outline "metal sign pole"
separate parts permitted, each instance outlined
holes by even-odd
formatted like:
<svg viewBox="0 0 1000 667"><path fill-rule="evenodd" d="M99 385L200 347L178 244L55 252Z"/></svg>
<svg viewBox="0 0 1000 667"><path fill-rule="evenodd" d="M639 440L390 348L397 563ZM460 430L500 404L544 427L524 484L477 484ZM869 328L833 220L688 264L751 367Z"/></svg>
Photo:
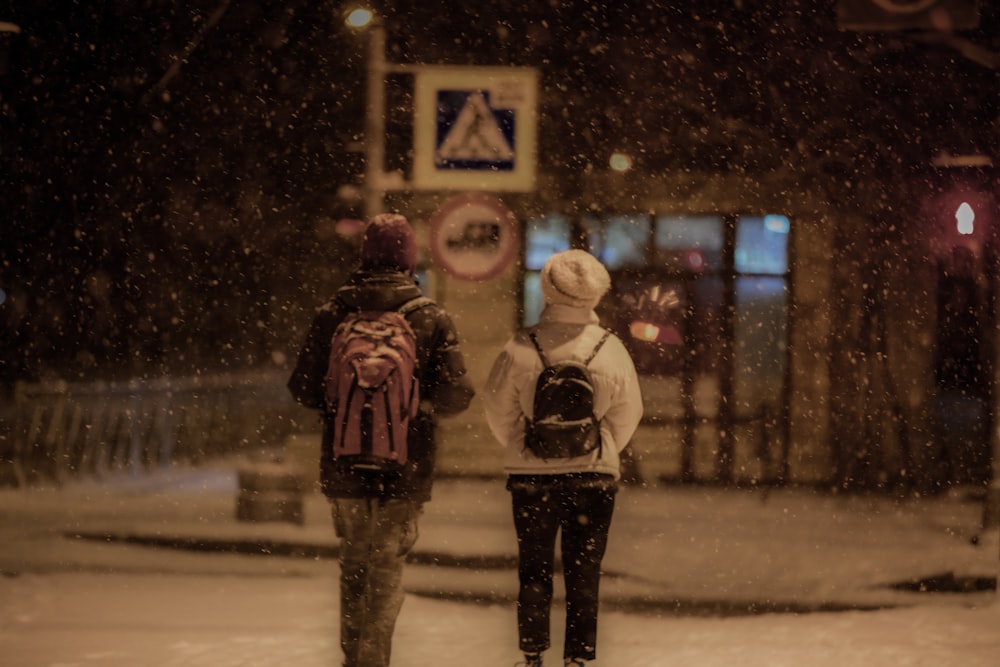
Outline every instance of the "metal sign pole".
<svg viewBox="0 0 1000 667"><path fill-rule="evenodd" d="M386 70L385 51L386 35L384 27L376 22L369 27L369 51L366 94L364 212L366 222L375 215L382 212L384 205L384 194L382 187L385 153L385 76Z"/></svg>

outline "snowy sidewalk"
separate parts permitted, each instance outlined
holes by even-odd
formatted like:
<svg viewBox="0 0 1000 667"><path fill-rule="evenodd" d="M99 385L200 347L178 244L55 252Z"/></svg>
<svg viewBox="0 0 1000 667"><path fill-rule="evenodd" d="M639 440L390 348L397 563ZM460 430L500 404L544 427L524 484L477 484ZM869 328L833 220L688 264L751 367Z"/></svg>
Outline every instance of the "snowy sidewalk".
<svg viewBox="0 0 1000 667"><path fill-rule="evenodd" d="M15 667L333 667L341 664L337 638L336 574L311 577L273 575L246 577L194 574L151 574L61 573L0 578L0 664ZM734 618L651 616L608 610L601 613L597 667L995 667L1000 653L1000 605L971 609L960 606L923 605L918 607L871 612L772 614ZM405 601L394 638L393 667L511 667L519 660L513 606L484 606L434 600L409 595ZM561 665L561 643L556 633L546 664ZM563 615L553 615L553 628L562 628Z"/></svg>
<svg viewBox="0 0 1000 667"><path fill-rule="evenodd" d="M915 593L892 586L921 581L981 589L994 584L1000 564L997 530L981 531L981 505L956 495L903 501L873 496L832 496L801 489L747 490L653 486L642 488L625 486L620 490L606 560L602 596L609 606L665 612L729 614L902 606L952 598L965 603L994 594L990 591ZM73 483L62 488L0 489L0 572L94 569L184 571L190 566L200 570L224 553L241 553L239 571L324 570L337 550L326 501L316 491L304 494L304 524L238 521L235 513L238 491L235 463L219 463L202 469L172 470L141 478L122 476L103 483ZM411 591L434 597L501 602L513 601L516 589L515 542L508 497L501 480L440 479L420 525L421 533L406 584Z"/></svg>
<svg viewBox="0 0 1000 667"><path fill-rule="evenodd" d="M958 496L900 501L877 497L830 496L799 489L743 490L705 488L624 487L619 495L602 586L601 658L594 667L658 665L928 665L994 666L1000 651L1000 607L993 587L1000 559L997 531L980 531L981 505ZM26 667L58 665L336 665L336 546L325 501L316 493L305 494L305 524L240 522L236 518L237 480L232 463L196 470L171 470L146 478L120 477L103 484L75 483L62 488L0 491L0 631L0 663ZM508 496L500 480L443 479L423 517L416 555L404 578L409 595L400 622L393 667L481 664L510 666L517 658L512 599L516 594L515 548ZM891 587L907 581L966 585L970 592L912 592Z"/></svg>

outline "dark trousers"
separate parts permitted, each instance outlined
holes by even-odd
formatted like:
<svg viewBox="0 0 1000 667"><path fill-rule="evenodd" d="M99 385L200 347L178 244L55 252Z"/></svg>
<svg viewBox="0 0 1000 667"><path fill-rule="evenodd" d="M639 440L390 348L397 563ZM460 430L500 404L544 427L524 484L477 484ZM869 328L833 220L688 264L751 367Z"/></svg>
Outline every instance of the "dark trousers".
<svg viewBox="0 0 1000 667"><path fill-rule="evenodd" d="M344 653L344 667L388 667L395 624L405 598L401 581L405 559L417 539L417 521L420 510L417 502L399 499L382 500L371 498L338 498L333 503L333 516L336 533L340 538L341 646Z"/></svg>
<svg viewBox="0 0 1000 667"><path fill-rule="evenodd" d="M520 585L517 610L520 649L524 652L541 652L550 647L550 613L553 591L554 551L557 533L561 530L561 556L566 594L566 618L564 658L595 660L600 573L615 502L616 484L611 476L590 474L567 474L563 475L511 475L507 486L511 493L519 556L518 568Z"/></svg>

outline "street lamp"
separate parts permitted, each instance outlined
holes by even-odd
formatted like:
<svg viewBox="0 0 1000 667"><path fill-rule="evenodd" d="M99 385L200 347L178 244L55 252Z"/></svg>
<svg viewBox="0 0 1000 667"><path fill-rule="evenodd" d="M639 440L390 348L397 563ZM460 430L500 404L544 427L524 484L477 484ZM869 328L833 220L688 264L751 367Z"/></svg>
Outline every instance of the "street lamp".
<svg viewBox="0 0 1000 667"><path fill-rule="evenodd" d="M609 166L615 171L621 173L629 171L632 166L632 159L628 154L621 152L613 152L609 159Z"/></svg>
<svg viewBox="0 0 1000 667"><path fill-rule="evenodd" d="M368 8L355 8L345 15L345 24L351 28L367 31L368 45L364 144L365 150L364 202L364 216L366 221L382 211L384 204L385 119L385 76L389 69L385 59L385 47L386 39L384 27L376 14Z"/></svg>

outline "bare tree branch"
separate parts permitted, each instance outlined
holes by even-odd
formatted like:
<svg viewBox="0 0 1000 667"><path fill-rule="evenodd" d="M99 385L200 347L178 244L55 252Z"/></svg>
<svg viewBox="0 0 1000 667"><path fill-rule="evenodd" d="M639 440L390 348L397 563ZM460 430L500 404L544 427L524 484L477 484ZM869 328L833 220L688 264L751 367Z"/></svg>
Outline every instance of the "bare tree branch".
<svg viewBox="0 0 1000 667"><path fill-rule="evenodd" d="M196 35L187 45L181 54L175 58L173 62L164 74L151 89L142 96L142 104L146 104L152 96L164 90L169 83L180 71L182 65L200 44L206 35L223 17L231 4L231 0L223 0Z"/></svg>

